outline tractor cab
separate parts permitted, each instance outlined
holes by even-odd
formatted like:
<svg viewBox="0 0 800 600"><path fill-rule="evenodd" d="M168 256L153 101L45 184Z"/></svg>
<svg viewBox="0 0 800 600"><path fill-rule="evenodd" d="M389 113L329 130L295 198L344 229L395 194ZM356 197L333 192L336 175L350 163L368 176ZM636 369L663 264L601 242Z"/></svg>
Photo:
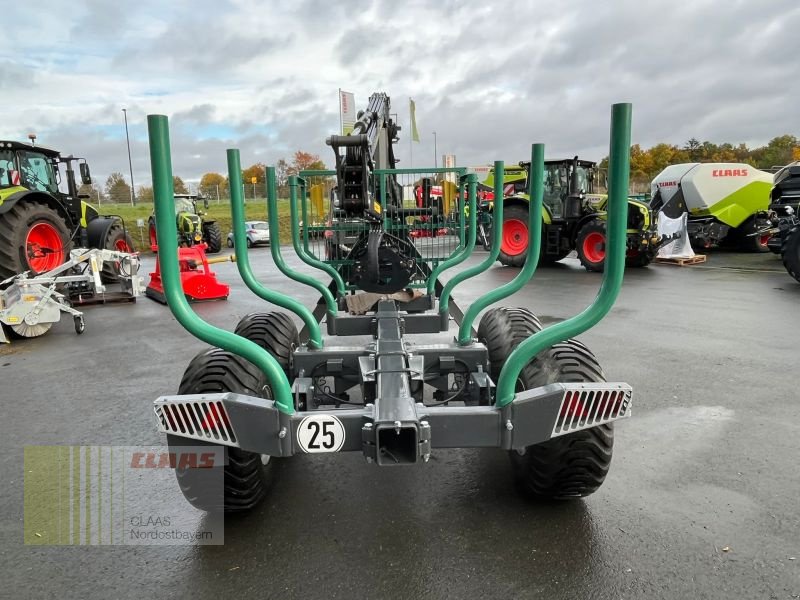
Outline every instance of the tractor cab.
<svg viewBox="0 0 800 600"><path fill-rule="evenodd" d="M581 218L583 211L583 205L587 194L594 194L594 174L596 163L579 159L576 157L572 159L552 160L545 161L544 195L543 201L554 220ZM526 163L526 168L530 165Z"/></svg>

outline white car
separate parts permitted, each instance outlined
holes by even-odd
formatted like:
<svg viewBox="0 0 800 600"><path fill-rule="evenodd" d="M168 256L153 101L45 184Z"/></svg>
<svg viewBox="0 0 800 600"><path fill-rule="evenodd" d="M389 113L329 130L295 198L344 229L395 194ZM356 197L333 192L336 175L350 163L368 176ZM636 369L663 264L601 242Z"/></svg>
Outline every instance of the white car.
<svg viewBox="0 0 800 600"><path fill-rule="evenodd" d="M247 241L247 247L249 248L255 245L270 243L270 235L268 222L263 221L245 221ZM227 237L227 245L230 249L234 247L234 236L233 232L230 232Z"/></svg>

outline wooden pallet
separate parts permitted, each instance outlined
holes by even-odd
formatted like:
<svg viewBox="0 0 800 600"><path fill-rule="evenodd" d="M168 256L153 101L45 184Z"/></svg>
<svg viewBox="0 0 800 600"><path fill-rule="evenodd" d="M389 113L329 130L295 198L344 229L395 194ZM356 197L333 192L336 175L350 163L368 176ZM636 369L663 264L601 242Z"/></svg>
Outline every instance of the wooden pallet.
<svg viewBox="0 0 800 600"><path fill-rule="evenodd" d="M706 262L706 255L698 254L696 256L683 258L682 257L668 258L656 257L655 262L661 264L669 264L679 266L689 266Z"/></svg>

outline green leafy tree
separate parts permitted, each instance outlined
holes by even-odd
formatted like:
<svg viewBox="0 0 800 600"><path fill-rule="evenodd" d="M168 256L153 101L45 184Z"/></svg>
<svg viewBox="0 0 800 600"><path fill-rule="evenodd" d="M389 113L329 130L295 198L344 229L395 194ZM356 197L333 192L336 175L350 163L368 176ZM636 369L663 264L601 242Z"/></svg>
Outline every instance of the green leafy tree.
<svg viewBox="0 0 800 600"><path fill-rule="evenodd" d="M210 198L227 197L227 178L218 173L210 172L204 174L201 178L199 185L199 190L201 194Z"/></svg>
<svg viewBox="0 0 800 600"><path fill-rule="evenodd" d="M124 177L121 173L114 172L107 178L105 186L106 195L110 203L129 203L131 200L131 189Z"/></svg>
<svg viewBox="0 0 800 600"><path fill-rule="evenodd" d="M257 163L243 170L242 174L243 182L245 185L253 183L253 178L256 178L255 184L264 184L266 175L266 165L262 163Z"/></svg>
<svg viewBox="0 0 800 600"><path fill-rule="evenodd" d="M137 187L136 197L138 202L145 203L154 203L154 189L150 186L142 186Z"/></svg>
<svg viewBox="0 0 800 600"><path fill-rule="evenodd" d="M178 176L174 176L173 179L174 194L188 194L190 193L186 185L182 179Z"/></svg>

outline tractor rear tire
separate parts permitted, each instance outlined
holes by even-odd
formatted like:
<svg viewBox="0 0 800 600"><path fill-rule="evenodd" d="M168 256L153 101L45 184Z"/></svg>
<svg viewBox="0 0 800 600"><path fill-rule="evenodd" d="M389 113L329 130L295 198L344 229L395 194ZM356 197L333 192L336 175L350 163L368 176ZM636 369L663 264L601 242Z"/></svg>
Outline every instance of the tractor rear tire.
<svg viewBox="0 0 800 600"><path fill-rule="evenodd" d="M0 281L27 270L36 275L60 266L68 259L72 244L71 236L64 218L56 211L43 203L23 200L17 203L6 212L0 215L0 265ZM40 234L40 242L52 239L51 247L46 247L34 264L38 263L41 270L37 270L31 263L27 246L30 241L29 236L35 228Z"/></svg>
<svg viewBox="0 0 800 600"><path fill-rule="evenodd" d="M103 247L105 249L122 252L131 253L135 252L133 242L129 234L125 231L120 223L116 223L110 228L106 236ZM120 270L120 263L116 262L114 263L104 263L101 275L101 280L105 283L114 283L119 280Z"/></svg>
<svg viewBox="0 0 800 600"><path fill-rule="evenodd" d="M532 312L524 308L498 307L486 312L481 319L477 332L478 338L487 347L490 364L490 375L496 383L504 363L515 347L534 333L542 330L542 324Z"/></svg>
<svg viewBox="0 0 800 600"><path fill-rule="evenodd" d="M504 208L503 221L503 230L501 244L498 259L503 266L522 267L526 260L529 237L528 223L529 213L527 207L515 205ZM490 240L492 235L490 232Z"/></svg>
<svg viewBox="0 0 800 600"><path fill-rule="evenodd" d="M272 479L273 461L263 455L225 446L226 465L209 468L176 468L175 471L180 488L186 500L196 508L209 512L245 512L254 508L265 498ZM270 398L271 394L265 377L261 370L242 358L221 349L211 348L194 357L187 368L180 383L179 394L191 394L233 392L257 397ZM195 446L200 444L192 440L169 436L170 448L176 445ZM221 497L218 485L220 475L223 479L223 489ZM222 469L221 475L217 469Z"/></svg>
<svg viewBox="0 0 800 600"><path fill-rule="evenodd" d="M576 240L576 248L578 257L581 263L587 271L596 272L602 272L604 269L604 264L606 253L605 245L607 241L606 228L602 222L595 220L589 222L582 227L578 233Z"/></svg>
<svg viewBox="0 0 800 600"><path fill-rule="evenodd" d="M255 343L270 353L278 362L288 377L290 373L290 369L292 353L299 343L299 334L295 323L288 314L280 312L270 312L268 313L251 313L243 317L236 326L235 333Z"/></svg>
<svg viewBox="0 0 800 600"><path fill-rule="evenodd" d="M800 283L800 225L797 225L784 236L781 250L782 262L788 273Z"/></svg>
<svg viewBox="0 0 800 600"><path fill-rule="evenodd" d="M523 455L515 450L509 452L517 483L524 494L533 499L564 500L585 497L599 489L608 473L612 457L614 436L612 424L605 424L551 439L543 443L527 447ZM589 349L577 340L571 339L553 346L544 357L540 356L521 373L520 382L522 390L558 382L601 382L605 380L602 369Z"/></svg>
<svg viewBox="0 0 800 600"><path fill-rule="evenodd" d="M208 247L208 253L212 254L221 252L223 241L222 232L219 223L215 222L203 223L203 237Z"/></svg>

